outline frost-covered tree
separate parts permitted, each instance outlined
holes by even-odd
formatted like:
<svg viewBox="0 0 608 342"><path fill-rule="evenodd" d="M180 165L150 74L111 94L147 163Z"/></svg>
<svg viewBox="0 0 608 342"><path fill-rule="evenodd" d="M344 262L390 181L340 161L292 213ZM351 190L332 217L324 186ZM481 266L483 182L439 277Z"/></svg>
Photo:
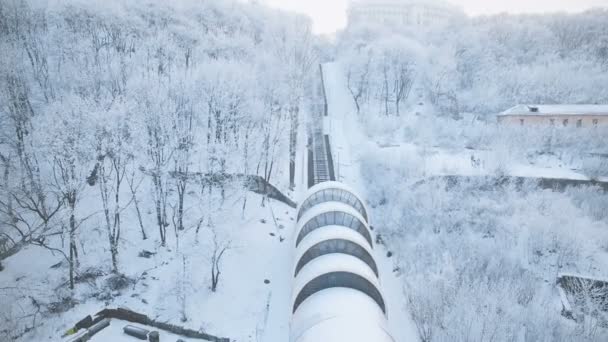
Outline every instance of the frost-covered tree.
<svg viewBox="0 0 608 342"><path fill-rule="evenodd" d="M6 195L0 201L0 211L3 222L5 238L12 242L7 254L12 254L28 243L43 241L54 226L53 219L62 207L63 199L52 194L40 151L44 131L36 131L35 125L40 116L34 104L39 101L46 103L49 99L46 92L48 83L47 76L40 76L48 66L46 62L48 51L44 50L41 45L46 32L46 27L36 19L44 19L44 14L32 11L26 2L0 3L0 19L3 23L0 28L0 48L3 52L0 56L0 98L1 144L4 183L3 190ZM34 78L40 81L45 77L44 84L30 82L32 73ZM38 87L42 87L45 99L38 98Z"/></svg>
<svg viewBox="0 0 608 342"><path fill-rule="evenodd" d="M48 134L44 150L51 168L51 183L57 196L65 203L65 219L61 224L67 232L68 242L69 280L70 288L74 290L75 282L74 278L80 263L78 247L80 228L86 217L79 215L80 206L89 173L92 168L94 157L93 145L90 139L94 131L90 124L89 108L85 100L75 97L71 97L69 105L54 108L42 123L39 129L43 127L48 130Z"/></svg>
<svg viewBox="0 0 608 342"><path fill-rule="evenodd" d="M355 27L342 34L339 43L343 52L341 57L346 62L353 64L361 46L374 46L388 40L387 46L393 49L418 47L423 53L422 61L430 61L429 69L425 64L415 81L422 85L439 114L458 118L460 112L471 112L485 116L499 112L519 103L604 103L608 98L608 94L602 84L606 82L605 44L608 34L604 23L608 14L605 10L599 9L578 14L518 15L500 15L470 18L462 22L439 29L424 30L414 33L407 29L396 27L387 32L387 28L364 26ZM392 82L384 82L390 73L391 58L385 58L383 62L377 63L378 80L372 83L382 105L376 104L373 111L386 114L387 101L390 97ZM401 54L400 60L408 60L407 54ZM402 40L411 41L402 45Z"/></svg>
<svg viewBox="0 0 608 342"><path fill-rule="evenodd" d="M171 121L167 114L171 112L171 108L168 108L169 104L152 96L144 98L143 108L146 110L147 153L149 164L148 174L150 175L152 182L152 191L156 216L156 223L158 228L161 245L165 247L167 240L167 229L169 222L167 211L170 181L169 176L169 165L171 156L174 151L170 134ZM158 91L166 90L161 87Z"/></svg>
<svg viewBox="0 0 608 342"><path fill-rule="evenodd" d="M167 3L150 0L120 3L66 1L46 4L28 0L0 2L0 200L0 258L33 244L64 256L70 285L76 288L81 280L77 266L106 269L95 257L105 255L112 273L129 272L121 256L134 239L153 237L155 241L145 241L146 249L164 248L193 243L183 238L192 227L212 226L229 195L246 193L248 185L244 181L256 176L287 190L294 177L287 178L290 150L293 161L298 115L307 103L312 75L316 76L318 44L305 17L277 12L261 5L231 0ZM218 275L220 255L207 265ZM16 298L16 305L30 309L33 304ZM79 300L85 300L83 291L70 292ZM166 233L173 225L176 235ZM199 186L205 191L192 191Z"/></svg>
<svg viewBox="0 0 608 342"><path fill-rule="evenodd" d="M357 109L357 113L360 113L362 105L369 100L371 64L372 51L364 45L362 44L355 47L354 51L349 53L345 58L347 86Z"/></svg>
<svg viewBox="0 0 608 342"><path fill-rule="evenodd" d="M136 152L138 148L136 134L133 127L135 123L130 112L122 113L126 108L121 107L102 114L109 121L97 126L95 135L96 163L93 173L89 178L89 185L97 183L102 201L103 210L111 256L113 272L118 272L118 265L119 243L121 238L122 220L121 213L130 202L122 198L123 189L128 173L132 171Z"/></svg>
<svg viewBox="0 0 608 342"><path fill-rule="evenodd" d="M373 111L384 114L386 117L392 114L400 116L404 103L408 98L416 80L423 67L423 52L416 41L396 35L391 35L371 42L355 41L353 46L344 54L344 59L347 85L358 111L361 111L362 106L368 107L373 105Z"/></svg>
<svg viewBox="0 0 608 342"><path fill-rule="evenodd" d="M312 33L312 24L308 18L299 18L295 21L284 24L273 37L273 47L280 63L279 65L273 65L273 68L280 68L282 76L281 82L286 88L285 93L289 118L289 183L292 190L295 185L295 162L297 143L297 132L299 128L299 116L302 105L302 101L306 94L310 83L318 62L318 58L314 46L314 37Z"/></svg>

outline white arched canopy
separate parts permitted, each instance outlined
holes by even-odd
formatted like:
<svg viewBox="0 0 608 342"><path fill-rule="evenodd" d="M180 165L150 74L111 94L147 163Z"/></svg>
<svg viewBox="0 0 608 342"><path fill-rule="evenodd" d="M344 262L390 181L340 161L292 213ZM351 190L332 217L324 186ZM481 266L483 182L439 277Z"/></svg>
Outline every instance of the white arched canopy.
<svg viewBox="0 0 608 342"><path fill-rule="evenodd" d="M387 322L384 314L371 298L355 290L344 288L333 288L315 294L301 304L293 317L291 328L291 342L332 342L336 341L361 342L395 342L387 332Z"/></svg>
<svg viewBox="0 0 608 342"><path fill-rule="evenodd" d="M294 285L292 295L292 307L291 342L323 342L338 341L361 342L395 342L387 331L387 308L382 294L378 268L373 251L373 240L369 223L368 210L360 196L350 188L339 182L325 182L313 186L304 196L298 211L295 233Z"/></svg>

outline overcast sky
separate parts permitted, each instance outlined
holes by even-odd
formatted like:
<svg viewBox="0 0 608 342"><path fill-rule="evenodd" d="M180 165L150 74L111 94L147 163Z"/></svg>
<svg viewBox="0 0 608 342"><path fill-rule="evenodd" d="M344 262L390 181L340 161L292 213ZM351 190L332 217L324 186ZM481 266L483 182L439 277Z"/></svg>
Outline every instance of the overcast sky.
<svg viewBox="0 0 608 342"><path fill-rule="evenodd" d="M593 7L608 7L608 0L448 0L452 3L462 7L470 15L488 14L504 12L517 13L537 13L563 11L573 12L580 11ZM261 0L272 6L307 14L313 18L316 33L330 33L345 26L346 22L346 9L348 0Z"/></svg>

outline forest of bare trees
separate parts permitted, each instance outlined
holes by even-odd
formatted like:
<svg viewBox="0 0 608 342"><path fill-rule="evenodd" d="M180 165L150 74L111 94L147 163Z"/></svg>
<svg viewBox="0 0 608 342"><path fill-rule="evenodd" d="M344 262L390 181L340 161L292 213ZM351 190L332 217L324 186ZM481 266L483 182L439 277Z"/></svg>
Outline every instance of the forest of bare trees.
<svg viewBox="0 0 608 342"><path fill-rule="evenodd" d="M474 113L485 117L503 111L518 103L605 103L608 97L605 85L608 72L608 33L605 23L608 16L607 11L599 9L578 14L504 15L477 17L457 22L450 26L422 31L413 31L406 28L369 26L364 24L351 27L342 34L339 41L340 51L348 71L350 88L358 107L363 107L373 115L381 109L381 114L400 113L399 105L408 99L408 82L415 82L439 113L448 117L457 116L463 113ZM418 101L413 97L409 97L410 102Z"/></svg>
<svg viewBox="0 0 608 342"><path fill-rule="evenodd" d="M263 6L238 4L230 1L191 3L185 1L177 6L151 1L139 1L120 5L101 2L50 2L44 5L34 1L0 1L0 256L0 261L30 245L36 245L63 256L67 265L67 286L77 288L83 254L82 238L98 228L104 231L110 271L120 275L125 262L121 257L124 248L134 242L125 240L126 230L136 230L142 240L154 239L160 248L177 249L194 241L179 241L185 230L213 224L215 212L191 212L193 207L204 208L216 193L224 194L224 183L209 182L215 175L256 175L286 191L294 182L294 163L299 112L306 107L311 78L318 62L309 20L295 15L281 16ZM220 261L226 247L217 240L208 242L217 247L209 266L214 274L211 286L215 290L218 285ZM126 216L137 217L137 225L124 225ZM147 211L154 212L154 225L144 219ZM289 168L293 171L289 175L276 171ZM244 194L243 211L247 202Z"/></svg>

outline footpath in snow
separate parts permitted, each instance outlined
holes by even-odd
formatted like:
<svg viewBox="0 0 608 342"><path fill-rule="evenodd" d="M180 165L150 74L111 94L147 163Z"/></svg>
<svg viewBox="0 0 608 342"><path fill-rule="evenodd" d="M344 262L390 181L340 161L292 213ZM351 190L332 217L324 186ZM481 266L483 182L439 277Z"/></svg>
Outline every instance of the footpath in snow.
<svg viewBox="0 0 608 342"><path fill-rule="evenodd" d="M346 86L344 73L339 63L328 63L323 65L323 71L329 114L325 119L324 125L326 132L331 138L331 145L337 180L348 184L365 197L366 193L365 187L361 180L360 171L360 155L356 152L364 150L363 146L370 143L360 129L356 115L356 108ZM417 341L418 337L413 323L407 309L403 291L402 282L393 271L394 267L393 260L387 257L387 252L382 245L377 245L375 258L379 263L380 280L387 307L390 331L396 342ZM373 210L370 215L370 221L373 226Z"/></svg>

